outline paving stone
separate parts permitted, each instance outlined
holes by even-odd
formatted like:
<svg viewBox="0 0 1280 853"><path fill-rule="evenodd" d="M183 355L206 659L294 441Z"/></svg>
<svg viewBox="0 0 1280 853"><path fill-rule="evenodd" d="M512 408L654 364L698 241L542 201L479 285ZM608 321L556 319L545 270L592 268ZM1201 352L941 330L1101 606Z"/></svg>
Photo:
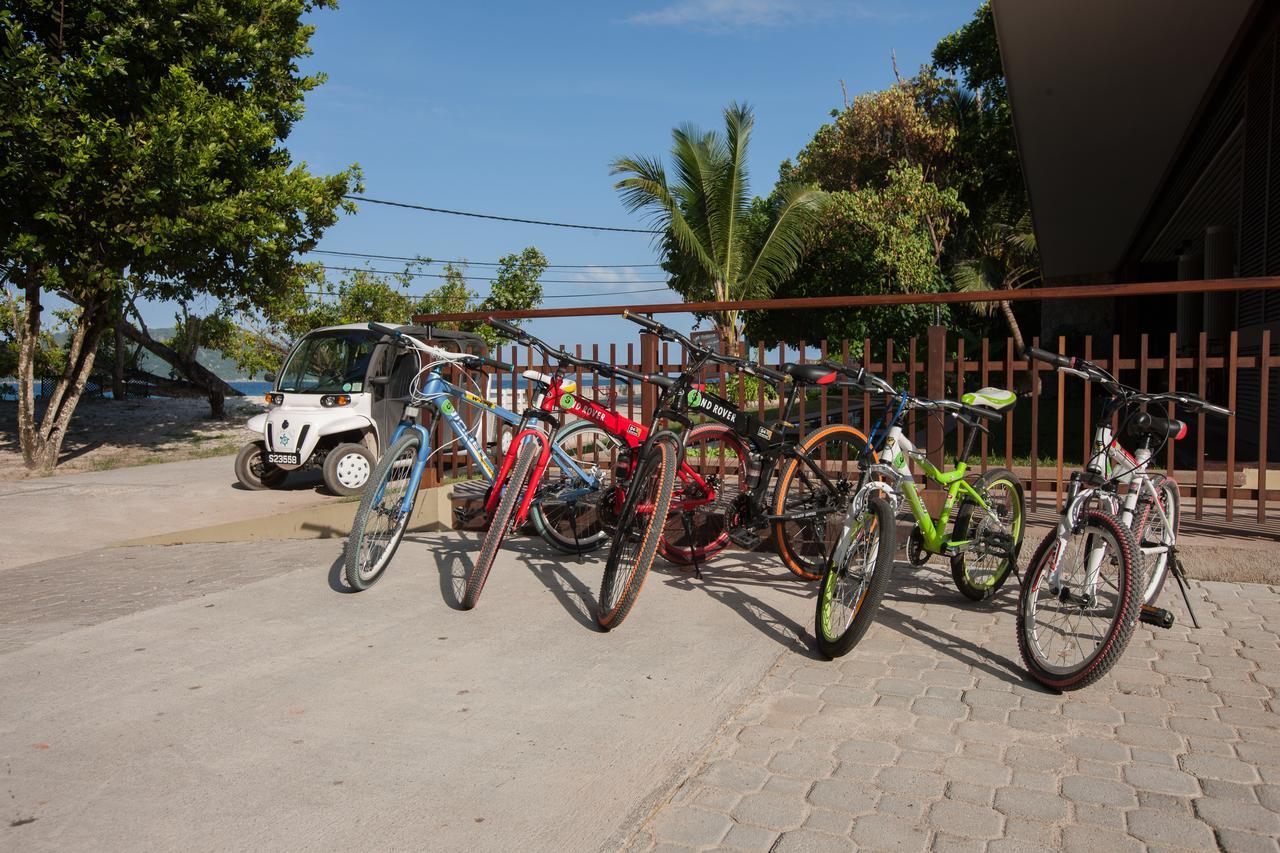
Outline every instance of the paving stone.
<svg viewBox="0 0 1280 853"><path fill-rule="evenodd" d="M675 806L664 809L653 823L653 833L656 840L692 846L713 845L719 842L729 830L732 823L723 813L688 806Z"/></svg>
<svg viewBox="0 0 1280 853"><path fill-rule="evenodd" d="M1042 711L1019 709L1010 711L1008 718L1009 725L1017 729L1040 732L1061 732L1065 727L1063 720L1058 716L1048 714Z"/></svg>
<svg viewBox="0 0 1280 853"><path fill-rule="evenodd" d="M1124 853L1124 851L1133 851L1139 853L1144 850L1143 845L1135 839L1122 833L1105 830L1096 827L1069 825L1062 829L1062 849L1068 853Z"/></svg>
<svg viewBox="0 0 1280 853"><path fill-rule="evenodd" d="M739 793L716 788L703 787L699 789L689 799L693 804L718 811L728 813L741 797Z"/></svg>
<svg viewBox="0 0 1280 853"><path fill-rule="evenodd" d="M1057 827L1041 820L1031 818L1011 817L1006 822L1003 841L1011 841L1019 843L1017 849L1040 848L1058 849L1059 845L1058 831Z"/></svg>
<svg viewBox="0 0 1280 853"><path fill-rule="evenodd" d="M1130 751L1132 762L1152 764L1176 768L1178 764L1177 754L1147 749L1132 747Z"/></svg>
<svg viewBox="0 0 1280 853"><path fill-rule="evenodd" d="M1275 766L1280 766L1280 744L1275 744L1251 742L1242 742L1235 744L1235 751L1241 760L1251 764ZM1277 719L1277 726L1280 726L1280 715Z"/></svg>
<svg viewBox="0 0 1280 853"><path fill-rule="evenodd" d="M746 795L731 812L731 816L738 821L776 829L790 829L799 827L807 813L807 807L803 796L769 791Z"/></svg>
<svg viewBox="0 0 1280 853"><path fill-rule="evenodd" d="M1089 721L1118 725L1125 721L1122 713L1109 706L1087 704L1079 702L1068 702L1063 708L1063 715L1069 719Z"/></svg>
<svg viewBox="0 0 1280 853"><path fill-rule="evenodd" d="M1056 770L1063 767L1069 763L1071 757L1059 749L1044 749L1021 745L1014 745L1009 748L1005 754L1004 763L1013 768L1033 770Z"/></svg>
<svg viewBox="0 0 1280 853"><path fill-rule="evenodd" d="M942 800L933 803L929 808L928 820L937 830L964 837L993 839L1001 835L1003 820L1002 815L989 807L951 800Z"/></svg>
<svg viewBox="0 0 1280 853"><path fill-rule="evenodd" d="M1137 806L1137 798L1133 788L1122 783L1080 776L1067 776L1061 780L1062 792L1063 796L1073 801L1103 805L1124 809Z"/></svg>
<svg viewBox="0 0 1280 853"><path fill-rule="evenodd" d="M1280 842L1275 838L1232 830L1220 830L1216 833L1220 849L1226 853L1276 853L1280 848Z"/></svg>
<svg viewBox="0 0 1280 853"><path fill-rule="evenodd" d="M728 848L766 853L772 849L779 836L777 831L745 824L735 823L722 841L721 846Z"/></svg>
<svg viewBox="0 0 1280 853"><path fill-rule="evenodd" d="M847 838L851 829L854 818L851 813L821 808L813 808L810 812L801 829L827 833Z"/></svg>
<svg viewBox="0 0 1280 853"><path fill-rule="evenodd" d="M832 685L827 687L822 691L821 696L824 702L843 706L858 707L870 706L875 703L876 695L872 690L865 688L853 687L845 685Z"/></svg>
<svg viewBox="0 0 1280 853"><path fill-rule="evenodd" d="M942 833L936 833L931 848L934 853L985 853L987 842L980 839L963 838Z"/></svg>
<svg viewBox="0 0 1280 853"><path fill-rule="evenodd" d="M807 752L785 751L775 755L769 764L769 770L788 776L799 777L810 780L822 779L830 776L836 764L835 759L825 756Z"/></svg>
<svg viewBox="0 0 1280 853"><path fill-rule="evenodd" d="M1065 801L1055 794L1014 787L1005 787L997 790L995 800L995 808L1009 817L1026 817L1044 820L1061 820L1067 817L1067 806Z"/></svg>
<svg viewBox="0 0 1280 853"><path fill-rule="evenodd" d="M1172 814L1185 815L1193 814L1192 798L1157 792L1137 790L1138 803L1140 808L1167 812Z"/></svg>
<svg viewBox="0 0 1280 853"><path fill-rule="evenodd" d="M943 795L949 799L972 803L987 806L991 805L994 799L995 787L961 781L948 781Z"/></svg>
<svg viewBox="0 0 1280 853"><path fill-rule="evenodd" d="M960 756L952 756L946 760L943 770L944 774L954 780L990 786L1004 785L1010 781L1013 771L999 762Z"/></svg>
<svg viewBox="0 0 1280 853"><path fill-rule="evenodd" d="M1030 843L1022 839L999 839L989 842L987 849L988 853L1054 853L1057 849L1056 845L1050 845Z"/></svg>
<svg viewBox="0 0 1280 853"><path fill-rule="evenodd" d="M1143 764L1130 764L1123 768L1124 780L1138 789L1184 796L1197 796L1201 793L1198 780L1192 775L1173 768Z"/></svg>
<svg viewBox="0 0 1280 853"><path fill-rule="evenodd" d="M901 749L950 755L958 751L960 744L960 740L951 734L912 731L903 733L897 740L898 745Z"/></svg>
<svg viewBox="0 0 1280 853"><path fill-rule="evenodd" d="M961 699L966 704L973 707L985 707L1009 710L1016 708L1020 705L1021 699L1009 692L995 691L987 689L977 688L966 690Z"/></svg>
<svg viewBox="0 0 1280 853"><path fill-rule="evenodd" d="M811 804L836 811L854 814L866 813L874 807L878 794L874 787L861 783L838 779L827 779L816 782L808 793L807 798Z"/></svg>
<svg viewBox="0 0 1280 853"><path fill-rule="evenodd" d="M1064 745L1065 750L1074 755L1091 760L1114 763L1126 761L1129 757L1129 750L1124 745L1109 741L1091 737L1075 737L1068 740Z"/></svg>
<svg viewBox="0 0 1280 853"><path fill-rule="evenodd" d="M918 851L926 848L928 838L927 833L902 820L886 815L871 815L858 818L855 822L851 837L855 844L861 847L882 850Z"/></svg>
<svg viewBox="0 0 1280 853"><path fill-rule="evenodd" d="M889 767L882 769L876 780L883 790L929 798L937 797L942 794L946 781L940 774L901 767Z"/></svg>
<svg viewBox="0 0 1280 853"><path fill-rule="evenodd" d="M1125 813L1108 807L1076 803L1073 808L1074 816L1073 823L1116 831L1125 833Z"/></svg>
<svg viewBox="0 0 1280 853"><path fill-rule="evenodd" d="M1198 849L1213 849L1216 845L1213 831L1205 824L1193 818L1174 815L1166 812L1147 809L1137 809L1126 814L1128 832L1133 836L1151 845Z"/></svg>
<svg viewBox="0 0 1280 853"><path fill-rule="evenodd" d="M1274 812L1280 812L1280 785L1259 785L1254 790L1259 802Z"/></svg>
<svg viewBox="0 0 1280 853"><path fill-rule="evenodd" d="M874 809L874 814L895 816L913 824L918 824L922 819L929 799L911 795L886 792L881 795Z"/></svg>
<svg viewBox="0 0 1280 853"><path fill-rule="evenodd" d="M837 757L843 762L850 762L875 766L884 766L890 764L896 755L898 750L893 744L880 742L856 740L850 740L840 745L836 750Z"/></svg>
<svg viewBox="0 0 1280 853"><path fill-rule="evenodd" d="M748 792L760 789L768 777L768 773L759 768L732 761L718 761L710 765L699 774L698 779L701 783L735 791Z"/></svg>
<svg viewBox="0 0 1280 853"><path fill-rule="evenodd" d="M875 682L874 691L882 698L888 696L913 697L919 696L924 692L925 686L923 682L898 678L882 678Z"/></svg>
<svg viewBox="0 0 1280 853"><path fill-rule="evenodd" d="M1274 836L1280 834L1280 815L1260 805L1206 797L1195 800L1194 807L1197 815L1212 826Z"/></svg>
<svg viewBox="0 0 1280 853"><path fill-rule="evenodd" d="M1180 763L1184 770L1199 777L1250 783L1257 781L1258 773L1252 765L1236 760L1201 754L1188 754L1181 758Z"/></svg>
<svg viewBox="0 0 1280 853"><path fill-rule="evenodd" d="M1183 747L1183 740L1178 734L1163 728L1125 724L1117 727L1115 734L1118 742L1150 749L1178 751Z"/></svg>
<svg viewBox="0 0 1280 853"><path fill-rule="evenodd" d="M1217 799L1222 799L1253 803L1259 801L1255 786L1243 783L1211 779L1203 779L1200 783L1205 796Z"/></svg>
<svg viewBox="0 0 1280 853"><path fill-rule="evenodd" d="M784 832L773 849L779 853L823 853L828 850L834 853L847 853L849 846L848 839L835 835L807 830Z"/></svg>

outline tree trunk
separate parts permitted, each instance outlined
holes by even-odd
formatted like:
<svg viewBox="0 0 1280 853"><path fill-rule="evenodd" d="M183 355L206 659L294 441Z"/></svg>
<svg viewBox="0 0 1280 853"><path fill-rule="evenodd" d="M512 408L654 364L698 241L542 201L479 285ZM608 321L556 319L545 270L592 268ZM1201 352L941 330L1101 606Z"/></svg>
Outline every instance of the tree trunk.
<svg viewBox="0 0 1280 853"><path fill-rule="evenodd" d="M1025 350L1025 345L1019 325L1013 313L1010 302L1006 300L1001 300L1000 305L1001 309L1009 326L1014 342L1017 354L1021 354Z"/></svg>
<svg viewBox="0 0 1280 853"><path fill-rule="evenodd" d="M167 362L187 380L206 391L210 404L212 418L220 418L224 416L224 402L226 396L243 396L241 392L232 387L222 379L199 363L195 358L179 352L152 337L129 322L121 322L121 330L125 336L138 343Z"/></svg>
<svg viewBox="0 0 1280 853"><path fill-rule="evenodd" d="M26 287L25 311L22 319L18 366L19 398L19 442L25 465L29 468L36 468L39 448L39 435L36 422L34 384L35 378L34 373L41 326L40 314L42 309L39 286L33 283L36 275L32 274Z"/></svg>
<svg viewBox="0 0 1280 853"><path fill-rule="evenodd" d="M113 346L114 350L114 361L112 379L112 388L113 398L118 401L125 399L126 393L124 377L125 366L124 338L120 327L124 320L122 309L115 319L114 338Z"/></svg>

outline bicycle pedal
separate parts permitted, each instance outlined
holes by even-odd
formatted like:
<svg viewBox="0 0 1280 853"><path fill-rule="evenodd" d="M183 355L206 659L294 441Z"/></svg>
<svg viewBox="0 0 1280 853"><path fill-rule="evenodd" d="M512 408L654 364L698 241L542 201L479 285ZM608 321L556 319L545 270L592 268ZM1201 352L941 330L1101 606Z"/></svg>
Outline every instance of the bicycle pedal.
<svg viewBox="0 0 1280 853"><path fill-rule="evenodd" d="M455 522L459 524L466 524L484 514L484 508L482 507L467 510L461 507L454 507L453 512Z"/></svg>
<svg viewBox="0 0 1280 853"><path fill-rule="evenodd" d="M1143 604L1141 608L1139 618L1142 623L1165 629L1171 628L1175 621L1174 615L1168 610L1150 605Z"/></svg>
<svg viewBox="0 0 1280 853"><path fill-rule="evenodd" d="M744 529L735 529L729 531L728 536L731 542L745 550L754 550L764 543L764 538L750 530Z"/></svg>

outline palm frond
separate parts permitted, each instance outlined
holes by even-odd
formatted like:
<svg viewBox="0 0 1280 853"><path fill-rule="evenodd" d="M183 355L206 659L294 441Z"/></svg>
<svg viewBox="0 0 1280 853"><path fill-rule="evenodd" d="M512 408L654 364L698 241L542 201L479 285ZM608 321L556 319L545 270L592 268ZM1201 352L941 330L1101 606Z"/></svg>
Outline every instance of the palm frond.
<svg viewBox="0 0 1280 853"><path fill-rule="evenodd" d="M750 136L754 122L753 110L747 105L734 102L724 110L726 130L726 158L722 164L719 178L720 196L716 205L720 218L720 232L724 246L722 253L725 283L727 288L736 285L739 269L742 264L740 253L734 252L739 246L738 226L740 221L747 215L750 203L746 162Z"/></svg>
<svg viewBox="0 0 1280 853"><path fill-rule="evenodd" d="M704 253L711 257L717 270L722 268L722 258L716 239L715 190L718 150L723 144L712 131L704 133L691 125L683 125L673 131L672 155L679 179L673 192L680 197L681 207L691 230L702 244Z"/></svg>
<svg viewBox="0 0 1280 853"><path fill-rule="evenodd" d="M649 221L657 227L670 232L679 248L696 260L699 265L714 275L717 269L713 259L708 255L702 242L686 220L679 203L667 183L664 169L660 161L642 157L618 158L611 166L611 175L627 174L614 185L620 192L624 206L631 212L649 210Z"/></svg>
<svg viewBox="0 0 1280 853"><path fill-rule="evenodd" d="M794 184L779 189L779 203L775 218L750 268L740 283L740 289L756 298L768 295L796 269L815 231L815 226L829 203L829 197L826 193L804 185Z"/></svg>

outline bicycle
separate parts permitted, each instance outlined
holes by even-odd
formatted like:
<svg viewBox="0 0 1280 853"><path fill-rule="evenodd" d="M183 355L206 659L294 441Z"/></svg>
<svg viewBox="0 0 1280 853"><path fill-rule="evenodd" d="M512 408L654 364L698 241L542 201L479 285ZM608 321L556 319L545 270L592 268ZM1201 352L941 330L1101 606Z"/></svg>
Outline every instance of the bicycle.
<svg viewBox="0 0 1280 853"><path fill-rule="evenodd" d="M787 420L804 385L830 385L838 377L834 370L817 364L787 364L779 371L699 347L682 334L658 322L627 311L622 315L661 339L684 346L690 360L679 377L650 377L663 391L642 455L654 453L671 462L712 455L689 447L707 424L693 424L692 415L706 417L724 446L719 465L734 460L736 480L719 480L715 500L695 504L682 502L707 497L682 479L680 493L675 492L676 477L665 478L670 462L654 463L653 479L661 485L651 504L637 497L637 514L645 516L644 536L615 537L605 572L598 622L607 629L618 625L630 610L651 565L650 540L655 552L660 538L666 554L676 554L698 571L700 562L732 543L750 549L764 543L759 531L769 528L782 561L795 575L816 580L827 552L827 520L845 510L852 488L849 474L867 439L858 429L842 424L827 424L799 442ZM755 414L744 412L696 381L698 371L711 362L773 382L792 380L791 389L780 406L778 421L768 426ZM684 430L657 429L662 421L676 421ZM691 516L700 508L704 517L695 525ZM649 534L655 520L662 536ZM677 515L669 521L668 510L674 505ZM629 544L632 550L623 555L618 552Z"/></svg>
<svg viewBox="0 0 1280 853"><path fill-rule="evenodd" d="M1158 594L1171 567L1193 620L1197 625L1184 571L1176 549L1179 498L1176 483L1164 476L1148 474L1149 463L1166 441L1184 438L1188 425L1178 420L1154 416L1143 410L1145 405L1165 403L1229 417L1234 413L1188 393L1147 393L1125 385L1093 362L1028 347L1027 357L1054 365L1056 370L1097 383L1108 394L1095 427L1093 450L1082 471L1072 472L1056 529L1042 541L1031 558L1020 594L1017 621L1019 649L1031 675L1040 683L1059 690L1081 689L1102 677L1123 653L1138 618L1165 628L1172 624L1171 614L1149 606ZM1134 454L1121 447L1110 426L1113 416L1121 419L1118 431L1138 439ZM1156 559L1150 574L1144 570L1147 555ZM1118 486L1128 487L1122 498Z"/></svg>
<svg viewBox="0 0 1280 853"><path fill-rule="evenodd" d="M510 373L512 366L493 359L439 349L382 324L370 323L369 328L389 336L398 347L412 349L418 357L418 371L409 385L409 404L373 471L362 494L344 556L344 574L349 586L358 592L369 588L381 577L393 557L411 519L423 473L432 455L455 441L459 443L487 481L492 482L497 467L458 412L455 402L494 416L505 425L518 426L524 417L444 379L440 369L449 364L472 370L487 366ZM569 438L553 440L551 456L559 468L589 489L604 479L598 467L587 464L569 448ZM442 417L454 438L435 450L431 445L431 423L422 423L422 409L426 407L433 420ZM552 524L542 519L541 507L533 507L533 517L543 535L555 544ZM580 542L582 548L599 547L603 535Z"/></svg>
<svg viewBox="0 0 1280 853"><path fill-rule="evenodd" d="M1000 590L1017 561L1024 529L1023 490L1020 480L1007 468L992 468L970 483L967 460L980 433L988 433L986 422L1003 420L1002 412L1016 404L1016 396L1002 389L986 388L963 395L960 402L916 397L864 369L827 361L826 365L848 377L857 386L893 398L873 430L861 459L859 484L824 574L816 604L815 635L819 651L829 659L848 653L868 631L889 580L896 543L895 517L904 499L914 520L912 563L923 564L931 553L948 557L956 586L969 599L981 601ZM969 428L966 444L954 468L944 472L929 461L925 452L915 447L900 427L906 412L910 409L948 414ZM923 503L910 467L914 461L926 479L946 489L946 499L936 520ZM955 511L950 537L945 533Z"/></svg>

